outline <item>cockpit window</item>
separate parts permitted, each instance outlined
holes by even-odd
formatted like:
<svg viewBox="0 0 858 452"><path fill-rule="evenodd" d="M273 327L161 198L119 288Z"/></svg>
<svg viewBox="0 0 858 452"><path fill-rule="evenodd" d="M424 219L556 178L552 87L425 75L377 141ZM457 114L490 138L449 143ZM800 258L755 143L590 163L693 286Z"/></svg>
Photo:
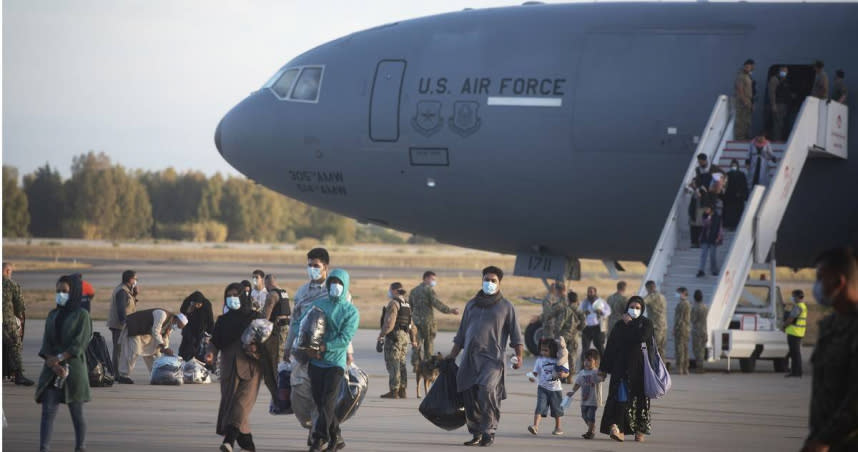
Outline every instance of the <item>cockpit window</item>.
<svg viewBox="0 0 858 452"><path fill-rule="evenodd" d="M323 67L304 67L300 76L290 97L291 100L314 102L318 100L322 75Z"/></svg>
<svg viewBox="0 0 858 452"><path fill-rule="evenodd" d="M299 73L300 69L290 69L282 73L282 75L269 87L279 99L287 99L292 88L294 82Z"/></svg>

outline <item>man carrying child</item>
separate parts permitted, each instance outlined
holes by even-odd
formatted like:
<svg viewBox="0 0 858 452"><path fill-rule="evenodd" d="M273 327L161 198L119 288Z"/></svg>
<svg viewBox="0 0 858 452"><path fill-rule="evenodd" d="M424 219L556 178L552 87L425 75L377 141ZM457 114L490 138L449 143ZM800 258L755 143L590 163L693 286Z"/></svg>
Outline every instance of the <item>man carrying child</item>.
<svg viewBox="0 0 858 452"><path fill-rule="evenodd" d="M560 379L568 376L569 369L558 363L558 343L552 339L542 339L540 343L540 356L536 360L533 371L529 378L532 383L538 380L537 401L533 425L528 426L528 431L535 436L538 432L538 428L541 418L546 417L550 413L555 420L553 435L563 435L559 419L565 414L561 405L562 399L562 388Z"/></svg>

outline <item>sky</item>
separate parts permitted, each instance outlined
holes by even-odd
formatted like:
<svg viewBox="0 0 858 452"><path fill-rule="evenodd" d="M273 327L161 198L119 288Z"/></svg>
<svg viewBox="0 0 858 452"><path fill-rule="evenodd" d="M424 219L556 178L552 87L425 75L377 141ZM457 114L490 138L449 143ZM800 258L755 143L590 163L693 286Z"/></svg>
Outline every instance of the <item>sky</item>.
<svg viewBox="0 0 858 452"><path fill-rule="evenodd" d="M114 162L130 168L158 170L171 166L181 171L198 170L210 175L215 173L238 174L217 153L212 140L217 122L229 109L262 84L286 62L305 51L346 34L390 22L463 9L518 5L524 0L437 0L422 2L406 0L247 0L243 1L201 0L3 0L2 61L2 163L18 167L20 176L48 163L68 178L73 157L91 150L108 154Z"/></svg>
<svg viewBox="0 0 858 452"><path fill-rule="evenodd" d="M72 157L91 150L108 154L114 162L130 168L157 170L171 166L181 171L198 170L210 175L215 173L238 174L217 154L212 136L220 117L252 91L259 88L280 66L302 52L349 33L394 21L475 7L517 5L522 1L496 0L434 0L430 2L397 1L293 0L216 1L210 0L52 0L3 0L2 61L2 163L17 167L22 176L47 163L69 178Z"/></svg>

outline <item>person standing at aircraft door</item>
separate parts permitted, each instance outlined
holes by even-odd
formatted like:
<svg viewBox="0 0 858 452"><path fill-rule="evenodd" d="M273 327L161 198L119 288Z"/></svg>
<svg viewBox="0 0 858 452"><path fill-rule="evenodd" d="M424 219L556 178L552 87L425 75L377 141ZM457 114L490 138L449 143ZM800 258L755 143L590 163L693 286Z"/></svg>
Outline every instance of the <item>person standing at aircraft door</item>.
<svg viewBox="0 0 858 452"><path fill-rule="evenodd" d="M656 344L660 353L664 354L666 345L667 333L667 306L665 297L657 289L654 281L650 280L645 283L645 287L647 294L644 299L647 306L647 317L651 320L654 330Z"/></svg>
<svg viewBox="0 0 858 452"><path fill-rule="evenodd" d="M846 104L848 93L848 89L845 82L845 73L841 68L835 72L836 76L833 83L832 94L832 100L836 101L842 104Z"/></svg>
<svg viewBox="0 0 858 452"><path fill-rule="evenodd" d="M695 360L695 373L703 373L706 356L707 326L708 307L703 301L703 293L699 290L695 290L694 295L694 304L692 308L690 317L691 327L692 344Z"/></svg>
<svg viewBox="0 0 858 452"><path fill-rule="evenodd" d="M624 281L619 281L617 284L617 291L608 298L607 302L611 310L611 312L608 318L608 326L606 334L608 336L610 335L610 331L617 322L621 320L627 302L627 298L625 295L625 291L628 284Z"/></svg>
<svg viewBox="0 0 858 452"><path fill-rule="evenodd" d="M423 282L411 290L408 300L413 310L413 321L418 330L418 349L424 358L432 356L434 352L434 341L437 331L437 326L434 317L434 310L436 309L443 313L448 314L459 315L458 309L449 307L438 298L435 292L437 277L433 271L426 271L423 275ZM419 360L420 356L412 356L412 362Z"/></svg>
<svg viewBox="0 0 858 452"><path fill-rule="evenodd" d="M724 208L723 211L723 224L726 229L733 231L736 229L743 213L748 195L748 183L744 172L739 169L739 164L737 160L733 158L727 177L728 182L723 197Z"/></svg>
<svg viewBox="0 0 858 452"><path fill-rule="evenodd" d="M858 450L858 359L858 260L852 249L844 247L825 251L816 260L816 281L813 292L818 303L824 306L831 306L835 312L820 322L819 335L811 360L813 375L810 406L810 431L802 452L830 451L834 452Z"/></svg>
<svg viewBox="0 0 858 452"><path fill-rule="evenodd" d="M775 141L785 141L787 137L787 127L786 123L788 106L791 100L791 94L789 84L787 80L788 70L787 66L781 66L776 74L773 74L769 81L768 86L769 110L772 134L771 138Z"/></svg>
<svg viewBox="0 0 858 452"><path fill-rule="evenodd" d="M800 290L794 290L792 294L794 306L789 315L785 321L786 326L785 331L788 340L789 352L788 357L790 361L790 372L785 375L785 377L802 377L801 342L805 334L807 322L807 306L804 300L804 293Z"/></svg>
<svg viewBox="0 0 858 452"><path fill-rule="evenodd" d="M814 65L816 73L814 81L811 95L823 100L828 100L829 96L829 82L828 77L824 70L824 64L822 60L817 60Z"/></svg>
<svg viewBox="0 0 858 452"><path fill-rule="evenodd" d="M753 110L753 81L751 77L755 63L753 59L749 59L744 62L743 68L739 72L734 83L734 97L736 113L734 127L734 139L741 141L748 140L750 137L751 118Z"/></svg>
<svg viewBox="0 0 858 452"><path fill-rule="evenodd" d="M611 313L611 309L606 302L597 295L597 291L595 287L588 287L587 292L587 297L583 302L581 306L581 310L585 315L585 326L582 333L582 353L590 349L591 343L599 352L600 356L604 355L605 336L605 332L607 328L607 319Z"/></svg>
<svg viewBox="0 0 858 452"><path fill-rule="evenodd" d="M688 291L685 287L681 287L676 290L676 295L678 302L675 309L674 322L674 336L677 373L687 376L689 367L688 348L688 344L691 331L691 306L688 300Z"/></svg>

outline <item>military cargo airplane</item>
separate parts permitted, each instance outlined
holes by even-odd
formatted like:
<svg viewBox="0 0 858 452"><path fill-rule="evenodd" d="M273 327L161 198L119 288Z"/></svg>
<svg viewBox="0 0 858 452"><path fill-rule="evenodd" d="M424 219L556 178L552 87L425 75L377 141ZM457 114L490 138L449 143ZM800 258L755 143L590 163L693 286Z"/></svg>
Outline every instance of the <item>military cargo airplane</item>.
<svg viewBox="0 0 858 452"><path fill-rule="evenodd" d="M435 238L446 243L507 253L639 261L648 260L716 97L733 92L733 81L745 58L756 59L754 131L763 125L768 77L782 64L790 68L791 83L802 97L811 92L814 59L825 60L829 74L841 67L848 76L858 73L858 59L853 46L858 40L858 4L784 3L741 3L605 3L552 5L530 4L514 7L462 11L387 24L339 38L297 56L224 116L214 134L219 153L236 169L262 185L303 202L367 222ZM807 161L778 232L778 265L808 266L821 248L858 242L858 159ZM857 122L851 117L845 127L855 135Z"/></svg>

